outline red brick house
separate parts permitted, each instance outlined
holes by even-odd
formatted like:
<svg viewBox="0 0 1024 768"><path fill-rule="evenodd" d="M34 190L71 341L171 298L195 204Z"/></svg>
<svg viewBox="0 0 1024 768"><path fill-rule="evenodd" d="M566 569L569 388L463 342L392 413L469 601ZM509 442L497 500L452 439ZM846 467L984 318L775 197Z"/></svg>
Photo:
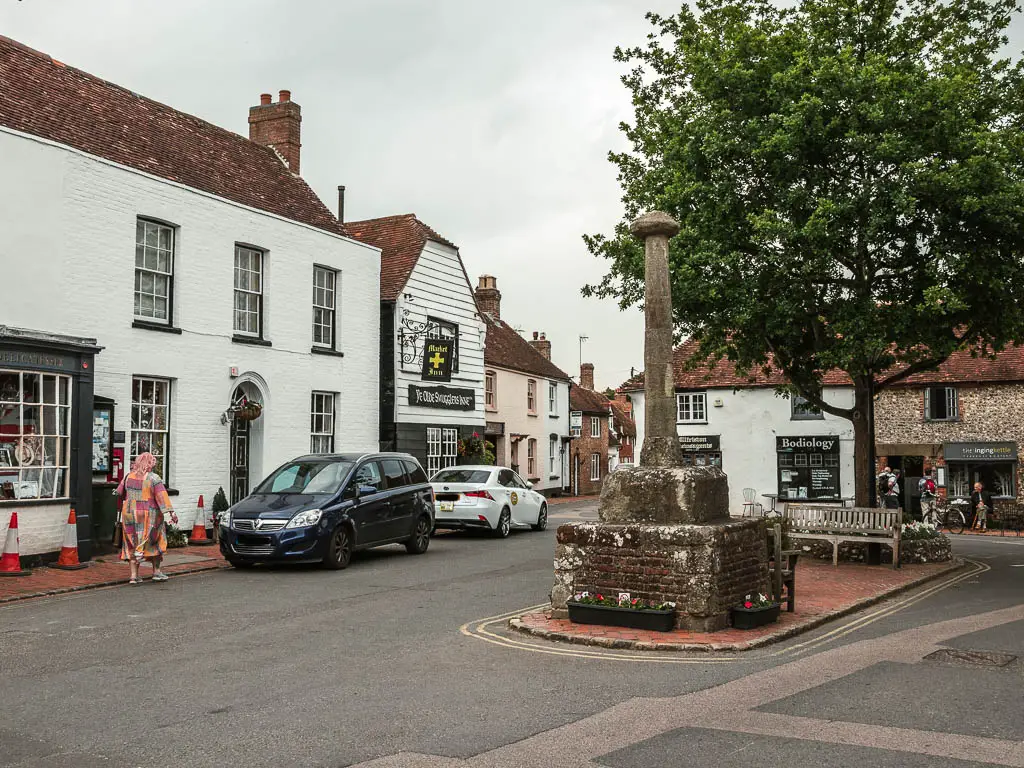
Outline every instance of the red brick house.
<svg viewBox="0 0 1024 768"><path fill-rule="evenodd" d="M611 419L609 412L609 400L604 394L594 391L594 365L589 363L582 363L580 375L580 384L571 386L570 393L571 424L580 427L573 426L573 438L570 444L570 471L572 492L576 495L592 495L600 493L604 479L609 471L609 423Z"/></svg>

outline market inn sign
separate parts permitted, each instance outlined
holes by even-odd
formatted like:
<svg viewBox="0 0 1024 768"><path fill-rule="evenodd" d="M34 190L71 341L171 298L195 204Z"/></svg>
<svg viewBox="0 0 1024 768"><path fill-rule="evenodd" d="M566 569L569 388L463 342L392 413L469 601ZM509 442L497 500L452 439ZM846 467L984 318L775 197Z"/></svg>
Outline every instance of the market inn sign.
<svg viewBox="0 0 1024 768"><path fill-rule="evenodd" d="M475 411L475 392L471 389L443 387L424 387L410 384L408 390L409 406L450 410Z"/></svg>

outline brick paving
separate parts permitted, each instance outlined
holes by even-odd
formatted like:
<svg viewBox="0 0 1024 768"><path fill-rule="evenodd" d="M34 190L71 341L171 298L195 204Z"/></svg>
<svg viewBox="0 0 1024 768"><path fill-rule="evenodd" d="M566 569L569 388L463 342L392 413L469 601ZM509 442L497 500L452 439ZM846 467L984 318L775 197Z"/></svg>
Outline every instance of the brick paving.
<svg viewBox="0 0 1024 768"><path fill-rule="evenodd" d="M745 650L775 642L815 627L827 621L852 612L899 592L961 567L961 561L947 563L908 564L897 570L887 566L871 566L845 562L837 569L829 563L801 560L797 566L796 610L792 613L783 610L777 623L750 630L728 629L712 633L693 632L682 630L663 632L573 623L566 619L552 619L547 612L530 613L510 620L508 625L514 630L551 640L613 648L629 648L641 650L732 651Z"/></svg>
<svg viewBox="0 0 1024 768"><path fill-rule="evenodd" d="M36 598L119 584L128 584L130 567L115 554L101 556L89 562L86 568L73 571L67 571L45 566L34 568L29 576L0 578L0 604L26 599ZM228 567L217 546L190 546L168 550L164 571L171 576ZM153 569L147 564L142 566L143 579L148 581Z"/></svg>

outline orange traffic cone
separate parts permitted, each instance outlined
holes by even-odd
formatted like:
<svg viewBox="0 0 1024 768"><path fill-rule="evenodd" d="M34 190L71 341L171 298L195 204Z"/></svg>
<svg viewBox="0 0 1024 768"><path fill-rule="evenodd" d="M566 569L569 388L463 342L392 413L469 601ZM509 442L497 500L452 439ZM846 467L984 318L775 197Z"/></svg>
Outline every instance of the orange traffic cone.
<svg viewBox="0 0 1024 768"><path fill-rule="evenodd" d="M190 545L211 545L214 543L206 534L206 519L203 496L200 495L197 506L197 514L189 542Z"/></svg>
<svg viewBox="0 0 1024 768"><path fill-rule="evenodd" d="M71 508L66 528L64 539L58 559L54 565L55 568L66 570L77 570L87 567L87 563L79 563L77 543L77 527L75 510Z"/></svg>
<svg viewBox="0 0 1024 768"><path fill-rule="evenodd" d="M6 543L0 558L0 576L24 576L29 575L30 571L21 569L20 560L17 512L12 512L6 538Z"/></svg>

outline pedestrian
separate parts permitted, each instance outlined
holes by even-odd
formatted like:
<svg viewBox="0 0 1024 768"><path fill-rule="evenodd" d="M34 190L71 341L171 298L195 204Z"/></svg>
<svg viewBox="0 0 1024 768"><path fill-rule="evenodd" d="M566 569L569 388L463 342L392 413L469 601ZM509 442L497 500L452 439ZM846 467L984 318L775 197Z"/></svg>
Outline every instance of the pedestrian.
<svg viewBox="0 0 1024 768"><path fill-rule="evenodd" d="M877 503L880 508L884 508L886 505L885 500L889 490L890 481L894 476L890 467L886 464L876 479Z"/></svg>
<svg viewBox="0 0 1024 768"><path fill-rule="evenodd" d="M932 471L930 468L919 481L918 488L921 499L921 508L922 520L929 521L934 517L935 505L937 493L937 487L932 475Z"/></svg>
<svg viewBox="0 0 1024 768"><path fill-rule="evenodd" d="M984 485L980 482L974 483L974 491L971 497L971 506L974 513L973 529L983 531L987 531L987 515L992 509L992 501L991 494L984 490Z"/></svg>
<svg viewBox="0 0 1024 768"><path fill-rule="evenodd" d="M137 584L141 582L140 571L141 563L146 559L153 564L153 581L165 581L169 578L160 568L167 546L165 517L169 515L173 523L177 523L178 519L172 508L167 491L161 478L153 472L157 462L153 453L145 452L136 457L129 473L118 486L117 495L122 500L121 517L123 536L121 559L130 562L130 584Z"/></svg>
<svg viewBox="0 0 1024 768"><path fill-rule="evenodd" d="M882 502L882 506L887 509L899 509L899 493L898 476L886 465L882 472L878 477L880 496Z"/></svg>

